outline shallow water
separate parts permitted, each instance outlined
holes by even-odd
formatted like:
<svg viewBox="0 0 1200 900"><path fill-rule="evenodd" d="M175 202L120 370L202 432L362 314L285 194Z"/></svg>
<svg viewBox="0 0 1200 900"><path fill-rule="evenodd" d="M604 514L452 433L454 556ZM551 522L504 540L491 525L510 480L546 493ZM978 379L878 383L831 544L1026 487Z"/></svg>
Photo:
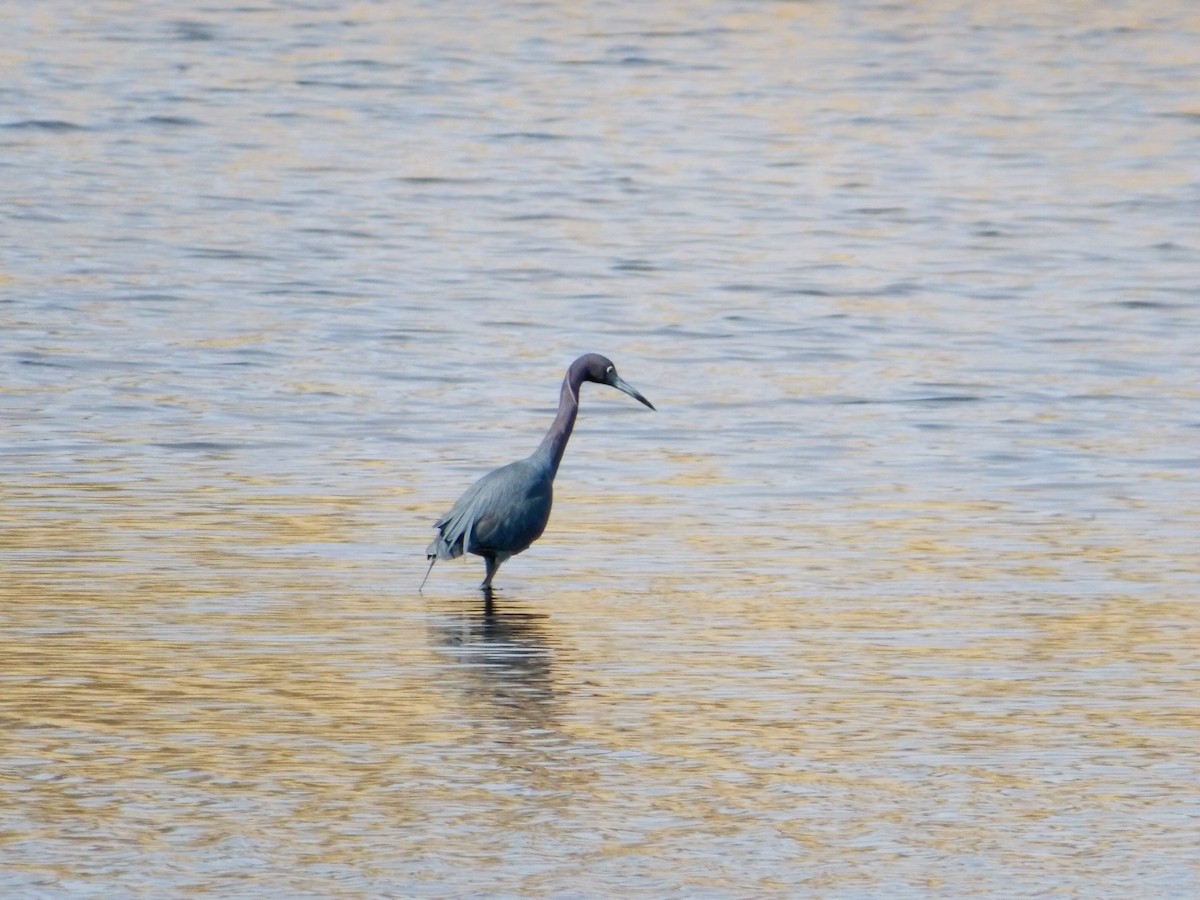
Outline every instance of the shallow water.
<svg viewBox="0 0 1200 900"><path fill-rule="evenodd" d="M0 891L6 896L331 896L1196 895L1200 725L1197 378L1200 20L1190 5L963 8L956 4L715 4L474 7L210 6L181 16L119 4L46 4L8 16L0 72L0 413L7 439L0 448ZM606 353L659 411L588 384L545 537L502 569L492 607L477 592L481 561L440 563L419 595L431 523L477 475L532 450L550 420L565 365L589 349Z"/></svg>

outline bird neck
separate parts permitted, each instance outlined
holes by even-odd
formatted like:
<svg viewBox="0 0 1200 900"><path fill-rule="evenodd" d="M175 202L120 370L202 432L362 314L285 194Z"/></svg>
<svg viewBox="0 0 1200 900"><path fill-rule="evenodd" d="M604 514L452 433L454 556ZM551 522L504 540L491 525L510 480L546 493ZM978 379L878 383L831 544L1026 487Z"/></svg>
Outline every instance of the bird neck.
<svg viewBox="0 0 1200 900"><path fill-rule="evenodd" d="M543 459L549 467L552 479L556 473L575 423L579 407L579 390L584 378L584 371L582 367L578 370L573 366L568 371L562 385L557 416L534 455Z"/></svg>

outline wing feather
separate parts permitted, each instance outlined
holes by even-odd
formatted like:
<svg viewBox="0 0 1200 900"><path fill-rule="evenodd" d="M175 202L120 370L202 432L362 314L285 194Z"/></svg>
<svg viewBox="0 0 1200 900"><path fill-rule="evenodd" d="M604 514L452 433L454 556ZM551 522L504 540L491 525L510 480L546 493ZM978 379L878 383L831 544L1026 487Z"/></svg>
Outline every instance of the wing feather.
<svg viewBox="0 0 1200 900"><path fill-rule="evenodd" d="M524 550L541 535L548 521L552 497L551 480L541 468L529 460L522 460L493 471L476 482L462 495L449 512L435 523L438 534L427 548L427 558L456 559L465 552L506 558Z"/></svg>

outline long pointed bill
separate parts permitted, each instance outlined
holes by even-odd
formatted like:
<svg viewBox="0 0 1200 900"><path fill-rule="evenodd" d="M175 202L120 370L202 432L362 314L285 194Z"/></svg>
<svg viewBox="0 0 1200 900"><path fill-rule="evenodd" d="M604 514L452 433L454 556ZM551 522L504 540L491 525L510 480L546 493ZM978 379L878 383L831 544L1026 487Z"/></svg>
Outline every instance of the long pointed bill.
<svg viewBox="0 0 1200 900"><path fill-rule="evenodd" d="M655 410L654 406L634 388L614 373L611 385L617 389L627 394L640 402L649 408Z"/></svg>

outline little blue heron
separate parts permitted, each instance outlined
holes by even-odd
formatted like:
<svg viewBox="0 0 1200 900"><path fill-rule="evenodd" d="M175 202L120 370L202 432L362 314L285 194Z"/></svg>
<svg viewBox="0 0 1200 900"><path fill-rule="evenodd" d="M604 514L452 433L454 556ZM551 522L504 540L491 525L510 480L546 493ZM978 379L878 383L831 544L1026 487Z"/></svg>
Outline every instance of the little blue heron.
<svg viewBox="0 0 1200 900"><path fill-rule="evenodd" d="M653 405L635 389L619 377L612 362L599 354L586 354L575 360L569 368L563 381L556 418L538 448L528 457L490 472L472 485L434 526L440 532L427 548L427 558L431 560L425 579L438 559L454 559L467 552L484 557L487 575L480 586L487 593L500 565L512 556L525 550L543 534L551 512L553 482L578 413L580 386L586 381L609 385L627 394L653 410Z"/></svg>

